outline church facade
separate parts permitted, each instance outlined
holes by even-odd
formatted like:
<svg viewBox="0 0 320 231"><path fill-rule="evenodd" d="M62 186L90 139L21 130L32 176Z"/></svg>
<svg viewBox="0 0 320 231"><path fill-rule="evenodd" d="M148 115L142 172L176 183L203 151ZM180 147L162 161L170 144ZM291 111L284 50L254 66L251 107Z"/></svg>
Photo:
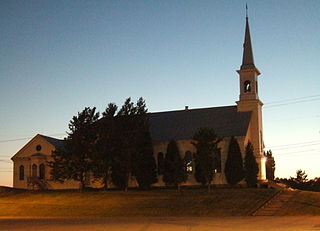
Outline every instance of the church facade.
<svg viewBox="0 0 320 231"><path fill-rule="evenodd" d="M221 151L221 155L219 167L215 170L214 178L212 183L218 185L223 185L227 184L224 169L227 157L229 144L231 137L236 137L244 159L245 147L250 141L254 148L254 154L259 167L258 180L264 181L266 177L265 170L265 162L263 137L262 114L262 108L263 104L260 100L258 94L258 78L260 71L255 67L252 49L248 17L246 17L245 37L243 47L243 54L242 65L238 71L239 77L240 95L236 105L231 106L191 109L187 107L183 110L152 113L149 114L150 132L153 143L154 155L157 164L158 182L154 186L160 186L164 185L162 178L162 171L163 161L165 157L167 146L170 140L176 140L179 149L181 157L187 160L187 165L188 179L183 185L194 185L199 184L195 181L194 174L194 168L193 155L196 151L192 141L193 135L201 128L212 128L222 140L219 144ZM32 189L36 187L51 189L66 189L79 188L79 183L71 180L62 183L50 181L50 170L46 162L52 160L51 153L56 149L63 146L65 141L38 134L11 158L14 164L13 175L13 188ZM87 181L87 185L93 187L97 187L101 186L101 182L92 179ZM137 186L135 180L131 178L129 187L133 187Z"/></svg>

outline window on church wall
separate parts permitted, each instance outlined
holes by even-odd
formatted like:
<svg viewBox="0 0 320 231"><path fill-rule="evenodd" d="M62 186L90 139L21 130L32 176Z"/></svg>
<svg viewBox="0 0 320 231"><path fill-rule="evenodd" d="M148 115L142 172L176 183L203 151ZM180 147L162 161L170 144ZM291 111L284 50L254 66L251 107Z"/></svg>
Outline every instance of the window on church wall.
<svg viewBox="0 0 320 231"><path fill-rule="evenodd" d="M39 169L39 178L41 179L45 179L45 165L44 164L40 164Z"/></svg>
<svg viewBox="0 0 320 231"><path fill-rule="evenodd" d="M256 91L258 94L258 82L256 82Z"/></svg>
<svg viewBox="0 0 320 231"><path fill-rule="evenodd" d="M158 167L157 165L158 169L157 167L158 172L158 175L163 175L164 171L164 161L165 163L164 159L164 155L161 151L159 154L158 152L157 159Z"/></svg>
<svg viewBox="0 0 320 231"><path fill-rule="evenodd" d="M32 177L36 177L37 175L37 166L38 165L34 164L32 166Z"/></svg>
<svg viewBox="0 0 320 231"><path fill-rule="evenodd" d="M251 82L248 80L247 79L244 83L244 93L252 92L251 91Z"/></svg>
<svg viewBox="0 0 320 231"><path fill-rule="evenodd" d="M192 173L193 171L193 156L191 152L189 151L188 150L185 154L184 160L185 166L187 173Z"/></svg>
<svg viewBox="0 0 320 231"><path fill-rule="evenodd" d="M24 180L24 167L22 164L19 168L19 180Z"/></svg>
<svg viewBox="0 0 320 231"><path fill-rule="evenodd" d="M41 145L37 145L36 147L36 151L39 151L37 152L41 151L42 148Z"/></svg>

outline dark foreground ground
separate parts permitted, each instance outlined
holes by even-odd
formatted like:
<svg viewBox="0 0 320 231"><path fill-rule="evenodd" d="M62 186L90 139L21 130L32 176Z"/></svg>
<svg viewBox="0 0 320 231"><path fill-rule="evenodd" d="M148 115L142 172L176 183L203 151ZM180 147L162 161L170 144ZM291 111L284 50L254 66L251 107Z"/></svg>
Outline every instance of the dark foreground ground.
<svg viewBox="0 0 320 231"><path fill-rule="evenodd" d="M0 217L59 217L63 218L82 217L91 218L106 217L206 217L229 216L245 216L250 215L275 195L277 191L270 189L258 189L239 188L235 189L214 189L210 193L205 189L184 189L179 192L175 189L157 189L149 191L130 191L126 192L120 191L46 191L42 192L34 191L0 190Z"/></svg>
<svg viewBox="0 0 320 231"><path fill-rule="evenodd" d="M97 230L120 231L124 230L135 231L191 231L203 231L216 230L223 231L230 230L234 231L243 230L249 231L254 230L280 230L284 231L307 230L320 230L320 216L278 217L252 217L223 217L215 218L193 217L171 217L143 218L139 217L123 218L52 218L0 218L0 230L35 230L33 231L42 230L63 230L75 230L79 231L86 230L94 231Z"/></svg>
<svg viewBox="0 0 320 231"><path fill-rule="evenodd" d="M247 188L234 188L214 189L209 192L205 189L200 188L196 189L184 189L180 191L169 189L157 189L149 191L86 191L82 192L76 191L46 191L44 192L7 189L0 187L0 217L21 218L25 217L42 218L66 218L83 217L84 219L97 218L128 217L200 217L212 217L212 218L236 216L240 217L256 215L291 216L320 216L320 192L292 191L279 191L271 189Z"/></svg>

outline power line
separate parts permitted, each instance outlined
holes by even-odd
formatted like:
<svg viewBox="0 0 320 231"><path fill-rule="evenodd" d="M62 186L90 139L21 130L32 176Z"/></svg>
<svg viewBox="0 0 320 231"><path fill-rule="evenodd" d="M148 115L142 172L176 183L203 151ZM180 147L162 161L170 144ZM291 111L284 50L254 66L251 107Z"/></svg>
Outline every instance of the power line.
<svg viewBox="0 0 320 231"><path fill-rule="evenodd" d="M293 149L295 149L303 147L315 146L320 145L320 142L319 144L315 144L303 145L293 147L289 147L277 148L273 148L276 150Z"/></svg>
<svg viewBox="0 0 320 231"><path fill-rule="evenodd" d="M11 142L30 139L34 138L32 137L25 137L23 138L10 139L6 140L0 140L0 143ZM47 136L55 136L66 135L66 133L60 133L56 134L50 134Z"/></svg>
<svg viewBox="0 0 320 231"><path fill-rule="evenodd" d="M295 98L283 100L275 101L273 101L265 103L266 106L263 108L269 108L273 107L286 106L286 105L299 103L315 101L320 101L320 95L311 95L313 96L308 96ZM21 138L11 139L4 140L0 140L0 143L11 142L19 141L24 140L32 139L34 137L25 137ZM66 133L60 133L56 134L50 134L47 136L55 136L66 135ZM319 117L318 115L314 117Z"/></svg>
<svg viewBox="0 0 320 231"><path fill-rule="evenodd" d="M302 147L310 145L318 145L320 144L320 140L313 140L315 141L310 141L298 143L293 143L289 144L279 145L274 146L266 147L266 149L286 149L293 148ZM290 147L290 146L294 146L295 147Z"/></svg>
<svg viewBox="0 0 320 231"><path fill-rule="evenodd" d="M24 140L30 139L33 137L25 137L23 138L12 139L6 140L0 140L0 143L10 142Z"/></svg>
<svg viewBox="0 0 320 231"><path fill-rule="evenodd" d="M273 105L267 104L266 105L264 108L270 108L275 107L284 106L292 104L302 103L307 102L316 101L320 101L320 98L316 98L316 99L305 100L290 102L285 103L281 103Z"/></svg>
<svg viewBox="0 0 320 231"><path fill-rule="evenodd" d="M300 153L305 153L309 152L320 151L320 149L306 149L304 150L295 151L291 152L279 153L276 154L281 156L285 155L288 155ZM320 153L319 154L320 156Z"/></svg>
<svg viewBox="0 0 320 231"><path fill-rule="evenodd" d="M285 121L292 121L296 120L311 119L320 118L320 115L314 115L316 116L299 117L286 119L282 118L283 119L268 120L268 122L272 122Z"/></svg>
<svg viewBox="0 0 320 231"><path fill-rule="evenodd" d="M310 98L320 97L320 95L311 95L313 96L309 96L294 98L283 100L275 101L267 102L266 104L270 105L271 104L276 104L285 102L289 101L293 101L305 99Z"/></svg>
<svg viewBox="0 0 320 231"><path fill-rule="evenodd" d="M301 155L308 156L316 156L318 158L320 155L319 153L302 153L304 154L300 153L293 153L295 154L287 155L280 155L275 157L278 158L285 158L290 159L288 158L300 157L301 159Z"/></svg>

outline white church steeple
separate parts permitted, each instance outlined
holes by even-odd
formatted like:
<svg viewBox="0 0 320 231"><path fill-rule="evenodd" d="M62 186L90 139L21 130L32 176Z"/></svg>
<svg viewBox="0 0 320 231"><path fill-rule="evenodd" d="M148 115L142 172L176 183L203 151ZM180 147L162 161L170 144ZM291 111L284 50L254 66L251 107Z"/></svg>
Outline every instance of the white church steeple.
<svg viewBox="0 0 320 231"><path fill-rule="evenodd" d="M250 32L249 26L248 17L246 17L246 21L245 36L243 47L243 53L242 64L240 68L240 70L236 71L239 73L240 77L240 101L243 100L248 100L259 99L258 94L258 78L256 78L260 75L260 71L255 67L252 48Z"/></svg>
<svg viewBox="0 0 320 231"><path fill-rule="evenodd" d="M240 92L239 101L237 101L237 108L238 112L251 112L251 117L249 127L249 132L248 139L246 143L250 141L254 148L254 154L259 167L258 180L265 180L265 169L264 146L263 137L262 114L262 109L263 103L260 101L258 93L258 76L260 75L260 71L255 67L252 48L248 17L246 14L246 20L245 35L243 47L243 51L242 64L239 71L237 70L240 80Z"/></svg>

